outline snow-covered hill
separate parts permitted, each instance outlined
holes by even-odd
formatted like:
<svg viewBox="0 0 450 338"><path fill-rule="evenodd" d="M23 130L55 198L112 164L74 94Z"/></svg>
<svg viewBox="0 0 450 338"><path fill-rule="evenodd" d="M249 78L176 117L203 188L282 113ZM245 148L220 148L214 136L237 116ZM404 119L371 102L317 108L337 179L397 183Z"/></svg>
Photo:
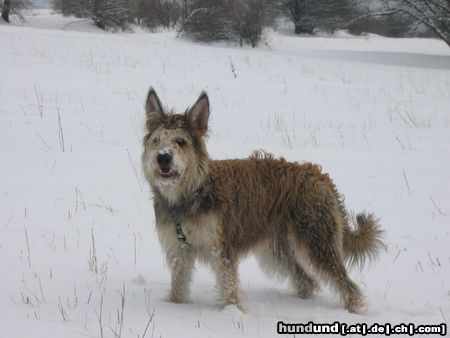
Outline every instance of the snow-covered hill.
<svg viewBox="0 0 450 338"><path fill-rule="evenodd" d="M255 49L232 46L195 44L175 37L175 32L120 34L101 33L84 21L68 32L66 19L48 14L32 17L24 27L0 25L0 272L0 337L27 337L149 337L229 337L235 335L253 337L276 336L276 322L313 322L441 324L450 320L450 50L439 40L367 38L355 38L344 35L333 38L286 37L270 32L268 45ZM177 305L167 302L169 277L153 226L154 217L149 193L141 173L139 160L144 119L143 102L150 84L155 87L164 103L181 111L191 104L203 88L209 93L212 109L209 151L213 158L246 157L253 149L264 149L293 161L316 161L334 178L351 211L374 210L386 232L387 252L374 264L351 274L367 295L368 313L364 316L348 314L325 285L322 294L311 300L297 300L284 281L273 281L262 275L252 257L241 265L241 286L246 295L247 314L232 308L221 309L215 304L214 276L200 265L194 278L190 304Z"/></svg>

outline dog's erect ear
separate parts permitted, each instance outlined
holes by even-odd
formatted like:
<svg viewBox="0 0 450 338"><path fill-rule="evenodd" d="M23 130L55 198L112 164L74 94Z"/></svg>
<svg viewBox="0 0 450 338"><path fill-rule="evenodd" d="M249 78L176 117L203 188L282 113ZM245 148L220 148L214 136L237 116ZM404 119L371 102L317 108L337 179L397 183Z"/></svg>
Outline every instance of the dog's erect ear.
<svg viewBox="0 0 450 338"><path fill-rule="evenodd" d="M190 109L187 113L187 117L189 121L190 125L193 129L199 136L203 136L206 134L208 127L208 122L210 111L209 106L209 102L207 94L203 91L199 97L196 102Z"/></svg>
<svg viewBox="0 0 450 338"><path fill-rule="evenodd" d="M160 101L157 95L155 90L151 87L148 93L146 104L146 118L147 116L146 126L149 131L153 131L157 126L160 122L164 115L164 111Z"/></svg>

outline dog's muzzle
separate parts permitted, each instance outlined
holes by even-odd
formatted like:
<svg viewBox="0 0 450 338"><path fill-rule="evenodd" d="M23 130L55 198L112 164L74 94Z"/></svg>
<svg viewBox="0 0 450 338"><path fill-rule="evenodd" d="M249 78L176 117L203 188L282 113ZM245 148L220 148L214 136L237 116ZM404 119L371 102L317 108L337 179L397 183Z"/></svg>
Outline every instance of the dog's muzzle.
<svg viewBox="0 0 450 338"><path fill-rule="evenodd" d="M171 154L167 153L159 153L156 158L158 164L160 169L160 175L164 178L170 178L176 175L176 172L172 170L172 168L173 158Z"/></svg>

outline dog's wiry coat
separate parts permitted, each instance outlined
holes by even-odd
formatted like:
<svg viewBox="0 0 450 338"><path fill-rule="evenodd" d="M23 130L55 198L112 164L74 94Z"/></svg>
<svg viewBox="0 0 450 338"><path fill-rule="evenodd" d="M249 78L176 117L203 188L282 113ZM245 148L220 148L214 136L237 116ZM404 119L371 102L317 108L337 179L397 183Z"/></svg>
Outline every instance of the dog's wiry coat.
<svg viewBox="0 0 450 338"><path fill-rule="evenodd" d="M215 272L219 291L225 304L234 304L240 308L237 267L240 259L249 253L254 253L265 272L288 278L300 298L310 297L318 287L317 277L331 284L341 295L344 305L350 312L361 312L363 308L363 297L358 287L348 276L344 262L350 265L363 265L365 258L374 258L382 246L381 232L372 214L359 214L356 218L357 230L351 230L342 199L329 175L323 173L318 165L307 163L302 164L284 161L264 152L255 152L249 159L226 160L211 160L208 155L204 139L207 131L209 114L209 103L206 94L202 94L192 108L183 114L165 113L154 89L150 89L146 105L148 134L144 137L144 150L142 158L144 172L153 192L157 233L171 271L172 281L170 299L174 302L186 302L192 271L196 259L209 264ZM176 224L180 225L188 243L184 243L177 238Z"/></svg>

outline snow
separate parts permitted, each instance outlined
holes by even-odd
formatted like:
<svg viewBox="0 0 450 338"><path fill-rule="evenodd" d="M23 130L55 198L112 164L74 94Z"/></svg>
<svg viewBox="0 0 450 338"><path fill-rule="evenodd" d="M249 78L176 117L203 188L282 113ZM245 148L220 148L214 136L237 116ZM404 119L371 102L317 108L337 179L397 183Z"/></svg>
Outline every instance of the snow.
<svg viewBox="0 0 450 338"><path fill-rule="evenodd" d="M2 337L101 337L114 337L114 332L123 337L184 337L275 336L277 321L299 323L316 322L441 324L450 320L450 95L450 50L439 40L339 36L332 38L287 37L270 31L268 45L254 49L221 44L203 45L176 38L176 32L121 34L103 33L85 21L63 28L71 20L42 10L23 25L0 25L0 178L0 266L2 273L0 300L0 331ZM240 268L246 314L231 306L222 310L216 303L213 274L199 265L192 284L191 301L187 304L173 304L167 301L170 277L156 236L150 194L140 169L141 140L144 134L144 103L148 86L154 86L164 104L181 111L194 102L203 88L208 92L212 108L208 150L216 159L246 157L255 149L264 149L289 160L318 162L333 177L350 211L375 211L386 231L387 250L376 263L350 273L367 296L368 310L365 316L348 314L325 284L322 293L311 300L297 300L285 282L271 280L262 275L253 258L245 259Z"/></svg>
<svg viewBox="0 0 450 338"><path fill-rule="evenodd" d="M159 153L157 154L163 155L170 154L171 152L169 147L165 147L157 152Z"/></svg>

